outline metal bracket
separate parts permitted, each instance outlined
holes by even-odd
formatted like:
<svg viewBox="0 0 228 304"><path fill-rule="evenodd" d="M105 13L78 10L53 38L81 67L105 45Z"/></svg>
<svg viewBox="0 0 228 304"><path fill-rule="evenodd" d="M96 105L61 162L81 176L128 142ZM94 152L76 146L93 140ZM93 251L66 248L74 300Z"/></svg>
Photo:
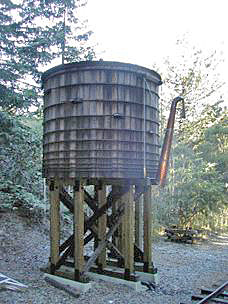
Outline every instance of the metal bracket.
<svg viewBox="0 0 228 304"><path fill-rule="evenodd" d="M113 113L112 116L113 118L122 119L124 118L124 115L120 113Z"/></svg>
<svg viewBox="0 0 228 304"><path fill-rule="evenodd" d="M83 102L83 98L77 98L76 100L76 98L72 100L69 101L74 104L81 103Z"/></svg>
<svg viewBox="0 0 228 304"><path fill-rule="evenodd" d="M74 191L79 192L80 188L80 182L79 181L75 181L74 190Z"/></svg>
<svg viewBox="0 0 228 304"><path fill-rule="evenodd" d="M51 92L51 88L47 89L44 93L44 95L49 95Z"/></svg>
<svg viewBox="0 0 228 304"><path fill-rule="evenodd" d="M54 191L55 183L52 179L52 181L50 183L49 189L50 191Z"/></svg>

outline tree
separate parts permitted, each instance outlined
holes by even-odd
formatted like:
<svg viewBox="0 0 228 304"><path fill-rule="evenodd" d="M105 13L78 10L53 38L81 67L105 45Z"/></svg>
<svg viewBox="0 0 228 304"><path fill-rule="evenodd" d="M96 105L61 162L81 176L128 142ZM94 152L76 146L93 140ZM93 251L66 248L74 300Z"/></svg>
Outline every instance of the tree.
<svg viewBox="0 0 228 304"><path fill-rule="evenodd" d="M195 48L191 48L186 41L178 41L179 51L180 55L175 58L178 60L168 58L165 62L164 66L160 69L164 83L165 88L162 95L163 115L168 107L167 99L167 94L173 97L179 95L183 96L185 100L186 119L183 120L179 119L175 129L175 142L172 155L168 179L166 188L161 190L160 194L157 198L157 206L160 222L167 225L172 224L179 224L183 226L191 225L195 223L196 219L200 216L207 220L210 212L214 215L224 211L227 193L227 156L228 152L227 141L227 111L224 110L221 89L223 85L217 73L217 69L220 59L215 52L207 56L202 51Z"/></svg>
<svg viewBox="0 0 228 304"><path fill-rule="evenodd" d="M220 54L216 51L208 53L208 54L190 44L185 37L176 42L175 56L165 58L161 66L156 68L162 76L163 81L163 85L161 97L161 113L166 114L170 106L170 101L178 95L184 97L186 117L185 119L180 119L177 115L176 134L180 134L180 140L185 134L185 129L201 116L202 112L207 105L215 103L223 99L223 94L222 90L224 83L221 79L219 73L219 68L223 61ZM181 112L183 109L178 108Z"/></svg>
<svg viewBox="0 0 228 304"><path fill-rule="evenodd" d="M32 106L39 107L40 103L39 95L40 93L40 78L43 67L62 55L66 62L78 61L84 59L92 59L94 55L93 48L85 44L91 35L91 31L85 31L85 24L81 23L75 16L78 5L85 5L85 2L77 0L18 0L16 5L12 0L2 0L0 4L0 53L1 57L0 64L0 93L1 103L0 108L14 114L18 112L28 111Z"/></svg>
<svg viewBox="0 0 228 304"><path fill-rule="evenodd" d="M17 206L22 206L32 207L34 203L38 202L42 199L41 158L41 146L42 136L41 121L31 118L26 121L13 117L5 112L0 112L0 118L1 122L0 127L0 165L1 169L0 182L0 207L11 207L17 204Z"/></svg>
<svg viewBox="0 0 228 304"><path fill-rule="evenodd" d="M54 60L67 62L92 59L94 55L94 49L87 44L91 31L86 31L85 24L80 22L77 17L77 8L86 4L84 0L1 0L0 5L0 102L0 164L1 168L0 183L0 203L11 207L14 203L30 206L42 199L42 179L41 164L42 124L37 115L31 117L32 110L39 110L41 105L40 98L41 91L40 80L42 71Z"/></svg>
<svg viewBox="0 0 228 304"><path fill-rule="evenodd" d="M227 177L228 149L227 135L228 131L227 126L227 111L218 104L205 107L202 117L193 122L192 130L188 130L188 140L182 142L176 141L173 149L171 165L166 188L160 191L160 196L157 200L157 207L161 223L168 225L171 224L178 224L182 226L194 226L199 218L208 220L212 213L215 219L218 214L222 214L227 207L227 185L228 181Z"/></svg>

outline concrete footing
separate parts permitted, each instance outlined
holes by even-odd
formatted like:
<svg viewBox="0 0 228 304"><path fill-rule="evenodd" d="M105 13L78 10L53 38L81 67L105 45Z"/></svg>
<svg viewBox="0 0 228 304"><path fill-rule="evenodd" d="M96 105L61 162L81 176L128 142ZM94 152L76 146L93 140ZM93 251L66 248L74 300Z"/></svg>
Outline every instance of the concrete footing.
<svg viewBox="0 0 228 304"><path fill-rule="evenodd" d="M62 277L57 276L46 273L45 273L44 277L48 277L53 279L58 282L69 286L75 288L80 291L83 292L85 292L89 290L92 286L93 285L89 282L90 283L83 283L68 279L66 279Z"/></svg>
<svg viewBox="0 0 228 304"><path fill-rule="evenodd" d="M157 273L155 274L148 273L136 271L137 272L135 272L138 277L138 280L141 281L150 282L156 285L158 285L159 281L159 277Z"/></svg>
<svg viewBox="0 0 228 304"><path fill-rule="evenodd" d="M90 272L88 273L88 277L94 280L102 280L107 282L111 282L115 284L121 284L129 287L133 289L134 291L139 292L147 290L147 287L141 284L141 281L137 281L137 282L125 280L109 276L99 274Z"/></svg>
<svg viewBox="0 0 228 304"><path fill-rule="evenodd" d="M153 283L154 285L158 285L159 279L158 274L154 274L136 271L137 281L130 281L110 276L99 274L92 272L87 273L87 277L92 280L97 281L97 280L101 280L115 284L121 284L129 287L133 289L134 291L139 292L147 290L148 288L140 282ZM92 287L92 283L91 282L87 283L83 283L73 280L73 275L74 273L72 267L62 266L61 267L60 269L56 271L56 276L50 275L52 274L45 273L45 276L54 277L57 281L75 288L83 292L85 292L91 288ZM42 271L47 272L48 268L44 269L43 267Z"/></svg>

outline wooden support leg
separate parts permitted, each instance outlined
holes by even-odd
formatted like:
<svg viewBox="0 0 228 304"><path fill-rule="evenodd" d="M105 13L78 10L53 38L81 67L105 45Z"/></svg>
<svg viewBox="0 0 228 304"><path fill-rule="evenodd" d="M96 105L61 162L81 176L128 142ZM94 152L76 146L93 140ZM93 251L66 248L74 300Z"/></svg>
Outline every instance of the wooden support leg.
<svg viewBox="0 0 228 304"><path fill-rule="evenodd" d="M106 213L104 213L98 220L98 234L99 244L106 236L107 217ZM106 204L106 186L103 184L102 183L98 189L98 206L99 208ZM98 260L98 267L101 272L106 266L106 246L100 254Z"/></svg>
<svg viewBox="0 0 228 304"><path fill-rule="evenodd" d="M121 197L122 188L120 186L114 185L112 187L112 191L113 197L120 197L117 199L113 199L112 202L112 214L115 214L116 210L118 209L121 204L122 203L120 199ZM117 247L120 252L122 252L122 236L121 238L122 230L122 224L121 222L118 228L114 234L112 238L112 243Z"/></svg>
<svg viewBox="0 0 228 304"><path fill-rule="evenodd" d="M115 239L115 241L113 242L117 247L120 252L123 253L123 245L124 247L122 235L123 227L123 219L118 228L114 234L113 239ZM114 214L121 204L122 204L121 195L119 195L119 198L114 200L113 199L112 206L112 213ZM112 186L112 192L114 196L114 197L119 193L121 193L121 187L119 186ZM120 264L119 266L121 266Z"/></svg>
<svg viewBox="0 0 228 304"><path fill-rule="evenodd" d="M152 259L152 213L151 194L151 187L149 187L147 191L147 192L144 193L144 217L143 215L144 221L144 272L153 272Z"/></svg>
<svg viewBox="0 0 228 304"><path fill-rule="evenodd" d="M102 240L97 248L93 254L89 259L84 267L82 272L82 276L87 272L89 271L94 262L98 257L105 247L109 243L109 239L111 238L113 234L116 230L120 223L121 222L124 211L124 207L122 206L120 206L117 211L117 212L113 218L112 226L110 228L104 239Z"/></svg>
<svg viewBox="0 0 228 304"><path fill-rule="evenodd" d="M95 185L94 188L94 200L97 201L98 201L98 190L99 192L98 188L99 189L98 185ZM95 236L94 239L94 252L98 246L98 236ZM94 223L94 226L98 227L97 222L98 222L97 219ZM99 205L99 202L98 203Z"/></svg>
<svg viewBox="0 0 228 304"><path fill-rule="evenodd" d="M82 271L84 264L84 251L83 253L84 245L84 195L84 191L83 186L81 181L78 181L75 186L74 189L74 199L73 197L74 203L74 254L75 276L75 280L80 281L80 275Z"/></svg>
<svg viewBox="0 0 228 304"><path fill-rule="evenodd" d="M51 265L50 270L51 274L54 274L56 269L56 264L58 263L59 257L60 236L60 206L59 189L59 185L58 181L54 180L49 183L50 195L50 238L51 258Z"/></svg>
<svg viewBox="0 0 228 304"><path fill-rule="evenodd" d="M124 223L123 221L124 229L124 255L125 259L124 260L124 264L125 272L124 277L126 280L130 280L130 276L131 274L134 270L134 229L133 225L134 221L133 215L134 217L133 192L133 186L130 186L129 191L125 194L123 195L122 200L125 204Z"/></svg>
<svg viewBox="0 0 228 304"><path fill-rule="evenodd" d="M143 250L143 195L142 195L136 199L135 204L135 243L139 249Z"/></svg>

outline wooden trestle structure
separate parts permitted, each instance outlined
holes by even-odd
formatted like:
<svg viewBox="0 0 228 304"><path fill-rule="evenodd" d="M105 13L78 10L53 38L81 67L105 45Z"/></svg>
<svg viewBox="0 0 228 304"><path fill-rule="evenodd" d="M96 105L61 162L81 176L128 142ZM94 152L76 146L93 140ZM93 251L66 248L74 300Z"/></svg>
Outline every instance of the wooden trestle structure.
<svg viewBox="0 0 228 304"><path fill-rule="evenodd" d="M55 274L62 265L69 266L74 268L74 280L83 282L85 273L91 271L111 276L133 281L137 280L135 273L136 270L150 273L157 273L152 262L152 248L151 237L152 233L151 206L151 186L147 187L144 194L140 195L137 191L137 187L128 184L108 186L100 180L94 187L94 196L92 197L85 188L85 180L80 179L73 182L71 181L66 182L56 178L49 180L50 213L50 237L51 241L50 270L51 274ZM60 207L61 203L72 213L74 225L72 235L64 241L60 243ZM91 242L94 249L93 254L89 256L85 255L85 246ZM140 236L141 232L143 224L143 243ZM66 189L69 189L69 184L73 190L70 194ZM115 271L111 270L110 265L117 267ZM86 209L90 211L91 216L87 215ZM143 218L139 215L143 212Z"/></svg>

